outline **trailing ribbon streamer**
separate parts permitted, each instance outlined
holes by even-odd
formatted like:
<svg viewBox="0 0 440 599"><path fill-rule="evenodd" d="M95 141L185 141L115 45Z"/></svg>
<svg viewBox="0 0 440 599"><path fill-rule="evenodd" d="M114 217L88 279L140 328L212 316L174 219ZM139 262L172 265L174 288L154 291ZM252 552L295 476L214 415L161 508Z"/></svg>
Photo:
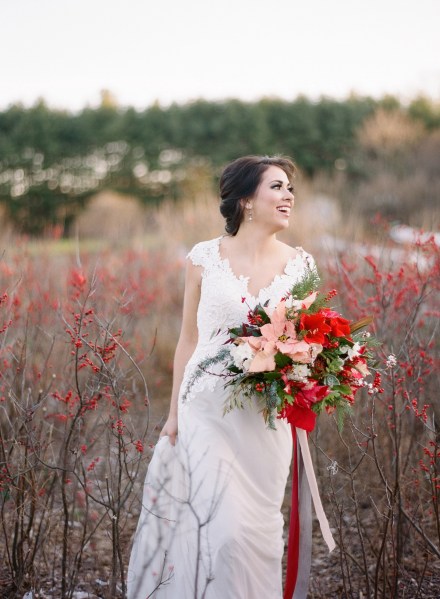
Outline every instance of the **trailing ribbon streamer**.
<svg viewBox="0 0 440 599"><path fill-rule="evenodd" d="M335 543L325 514L322 506L307 439L307 434L305 430L292 425L293 452L292 469L292 497L287 558L287 569L284 590L284 599L304 599L307 595L308 581L310 569L311 547L311 514L310 495L311 495L322 533L330 552L335 548ZM305 473L307 482L303 479ZM301 451L298 451L298 444Z"/></svg>
<svg viewBox="0 0 440 599"><path fill-rule="evenodd" d="M291 426L293 445L292 468L292 484L291 505L289 531L288 541L286 578L284 586L284 599L292 599L297 580L299 559L299 538L300 532L299 528L300 524L299 517L298 492L299 477L298 476L298 449L296 429L292 424Z"/></svg>
<svg viewBox="0 0 440 599"><path fill-rule="evenodd" d="M297 434L305 469L306 474L309 485L314 506L324 540L325 540L330 552L334 549L336 545L332 535L328 521L323 508L319 493L308 444L306 431L302 429L297 429Z"/></svg>

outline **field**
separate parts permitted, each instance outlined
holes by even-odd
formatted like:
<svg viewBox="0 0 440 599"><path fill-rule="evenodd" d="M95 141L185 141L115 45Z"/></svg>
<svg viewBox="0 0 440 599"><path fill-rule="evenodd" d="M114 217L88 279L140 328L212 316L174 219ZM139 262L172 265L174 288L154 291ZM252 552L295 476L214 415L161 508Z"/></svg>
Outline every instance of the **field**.
<svg viewBox="0 0 440 599"><path fill-rule="evenodd" d="M21 598L30 590L34 597L123 597L131 536L135 528L143 479L160 426L166 415L173 353L179 330L185 255L194 242L223 233L213 197L202 201L184 203L178 210L172 202L143 213L143 225L131 236L118 233L118 215L104 223L111 230L89 239L32 241L4 233L0 263L0 489L2 526L0 532L0 596ZM340 433L332 416L322 416L310 442L323 501L338 547L329 558L316 530L310 597L437 597L440 580L439 458L440 454L438 385L439 347L438 339L440 270L439 248L430 237L401 247L390 241L386 225L379 220L359 227L355 216L341 227L341 214L325 197L309 201L306 188L288 241L314 252L325 288L339 290L334 304L348 317L374 316L373 332L382 343L378 351L376 386L359 394L352 415ZM289 507L286 493L285 516Z"/></svg>

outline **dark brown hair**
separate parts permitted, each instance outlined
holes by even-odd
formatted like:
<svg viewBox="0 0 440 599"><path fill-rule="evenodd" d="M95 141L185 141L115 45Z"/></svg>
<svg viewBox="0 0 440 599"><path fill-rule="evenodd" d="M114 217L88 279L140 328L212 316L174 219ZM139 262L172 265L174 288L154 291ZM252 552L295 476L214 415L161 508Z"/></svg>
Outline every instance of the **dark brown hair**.
<svg viewBox="0 0 440 599"><path fill-rule="evenodd" d="M226 220L225 229L227 233L233 236L236 235L243 220L245 208L244 200L254 195L261 181L263 173L271 166L276 166L282 169L286 174L290 183L293 183L294 176L296 171L294 164L289 158L277 156L245 156L235 160L227 165L223 171L220 180L220 194L221 198L220 211L223 216Z"/></svg>

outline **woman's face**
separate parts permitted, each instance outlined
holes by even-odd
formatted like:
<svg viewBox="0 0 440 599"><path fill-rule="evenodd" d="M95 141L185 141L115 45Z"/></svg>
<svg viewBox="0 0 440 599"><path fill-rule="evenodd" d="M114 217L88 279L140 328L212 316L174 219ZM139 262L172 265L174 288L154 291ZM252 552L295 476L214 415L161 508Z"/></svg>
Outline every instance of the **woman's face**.
<svg viewBox="0 0 440 599"><path fill-rule="evenodd" d="M289 218L294 202L293 188L285 172L279 167L271 165L267 168L262 175L260 183L253 197L247 199L246 206L252 206L252 225L260 225L268 228L271 233L286 229L289 225ZM247 217L248 211L245 211L245 219Z"/></svg>

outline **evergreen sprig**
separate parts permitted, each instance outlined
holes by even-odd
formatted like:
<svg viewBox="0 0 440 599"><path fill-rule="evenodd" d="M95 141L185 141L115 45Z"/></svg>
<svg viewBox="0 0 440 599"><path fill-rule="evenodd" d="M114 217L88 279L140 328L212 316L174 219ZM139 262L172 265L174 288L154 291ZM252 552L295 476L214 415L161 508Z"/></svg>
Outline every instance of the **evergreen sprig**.
<svg viewBox="0 0 440 599"><path fill-rule="evenodd" d="M209 374L209 369L216 365L225 361L230 358L230 353L229 348L223 348L214 356L206 358L200 362L194 371L193 375L189 379L184 393L182 397L182 402L186 402L185 401L192 386L200 379L202 375L208 372Z"/></svg>
<svg viewBox="0 0 440 599"><path fill-rule="evenodd" d="M339 401L336 406L336 418L338 430L342 432L344 424L346 417L352 414L352 409L351 405L349 401Z"/></svg>
<svg viewBox="0 0 440 599"><path fill-rule="evenodd" d="M311 269L309 268L303 276L298 282L294 284L290 291L290 295L291 295L293 299L304 299L312 293L318 290L320 282L320 278L318 273L316 269Z"/></svg>

